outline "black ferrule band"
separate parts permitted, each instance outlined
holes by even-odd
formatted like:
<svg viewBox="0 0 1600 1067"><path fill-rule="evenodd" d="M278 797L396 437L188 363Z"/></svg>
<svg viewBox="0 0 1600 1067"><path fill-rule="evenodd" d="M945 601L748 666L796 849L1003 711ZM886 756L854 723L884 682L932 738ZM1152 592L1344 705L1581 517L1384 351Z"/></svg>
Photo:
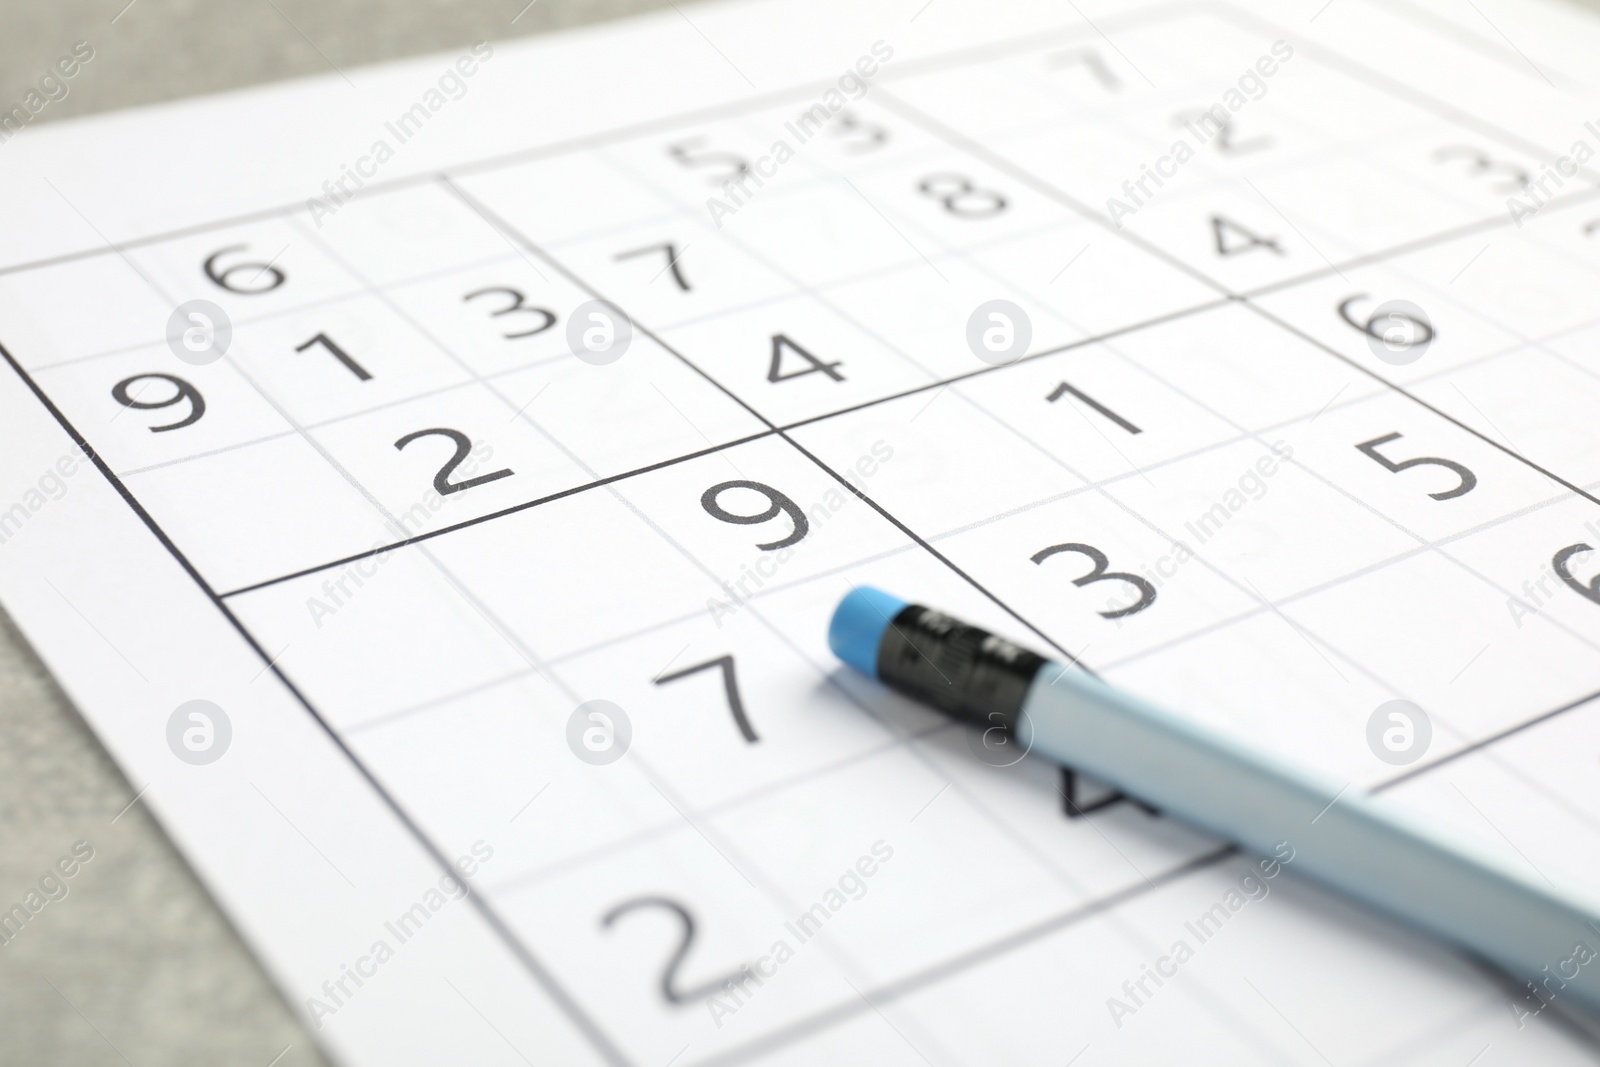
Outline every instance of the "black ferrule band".
<svg viewBox="0 0 1600 1067"><path fill-rule="evenodd" d="M880 641L877 662L879 680L903 694L931 704L953 718L989 728L999 726L1011 733L1033 678L1046 660L1014 643L930 609L912 604L897 614Z"/></svg>

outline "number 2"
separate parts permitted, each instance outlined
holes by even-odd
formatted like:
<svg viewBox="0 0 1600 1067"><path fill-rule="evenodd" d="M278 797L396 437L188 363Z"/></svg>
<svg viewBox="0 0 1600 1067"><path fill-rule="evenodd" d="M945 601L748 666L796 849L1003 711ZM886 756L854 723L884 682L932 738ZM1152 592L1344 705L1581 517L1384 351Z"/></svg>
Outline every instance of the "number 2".
<svg viewBox="0 0 1600 1067"><path fill-rule="evenodd" d="M413 441L429 436L442 436L454 442L456 446L454 454L438 471L433 480L433 487L441 496L456 493L512 475L513 470L503 469L458 482L452 482L448 479L468 457L472 447L470 439L460 431L444 428L431 428L407 434L393 443L396 450L402 450Z"/></svg>
<svg viewBox="0 0 1600 1067"><path fill-rule="evenodd" d="M749 967L743 965L731 975L709 981L690 989L679 989L678 974L695 938L696 929L693 917L685 907L670 898L652 896L638 898L616 905L602 919L602 927L609 928L622 916L632 911L649 908L661 909L676 917L681 928L681 937L675 950L669 955L661 973L659 988L662 996L669 1004L678 1005L695 1002L720 991L729 982L744 982L750 975Z"/></svg>

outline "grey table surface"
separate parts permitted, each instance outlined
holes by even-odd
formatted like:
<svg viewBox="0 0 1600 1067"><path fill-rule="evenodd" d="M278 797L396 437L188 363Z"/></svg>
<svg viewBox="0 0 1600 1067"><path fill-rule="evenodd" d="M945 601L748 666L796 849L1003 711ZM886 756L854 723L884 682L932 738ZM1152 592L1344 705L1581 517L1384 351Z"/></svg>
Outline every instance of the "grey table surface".
<svg viewBox="0 0 1600 1067"><path fill-rule="evenodd" d="M17 900L79 841L95 850L61 901L51 903L18 937L0 949L0 1064L147 1067L200 1064L305 1067L327 1061L156 823L135 800L135 792L7 617L0 612L0 901ZM305 75L615 18L667 6L671 0L522 0L251 0L229 3L165 0L0 0L0 102L17 101L56 58L84 39L97 49L91 76L74 80L70 95L40 117L49 121Z"/></svg>
<svg viewBox="0 0 1600 1067"><path fill-rule="evenodd" d="M70 882L67 897L49 904L0 954L0 1064L142 1067L195 1064L302 1067L327 1063L239 937L144 808L132 788L11 622L0 614L0 902L18 901L78 841L88 842L94 856ZM79 39L96 48L94 65L40 119L48 121L305 75L609 19L665 6L667 0L535 0L420 0L251 0L227 3L174 0L0 0L0 99L7 107Z"/></svg>

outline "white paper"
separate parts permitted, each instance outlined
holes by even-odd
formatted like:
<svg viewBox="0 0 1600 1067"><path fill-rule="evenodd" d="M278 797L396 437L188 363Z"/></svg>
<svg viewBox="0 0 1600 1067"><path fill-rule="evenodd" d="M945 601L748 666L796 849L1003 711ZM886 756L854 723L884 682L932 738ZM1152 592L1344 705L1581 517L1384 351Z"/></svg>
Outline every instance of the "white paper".
<svg viewBox="0 0 1600 1067"><path fill-rule="evenodd" d="M1600 30L1564 6L1317 5L861 5L827 1L693 6L625 24L35 129L1 144L9 221L0 238L1 597L329 1053L346 1064L520 1063L1586 1063L1593 1054L1552 1010L1451 952L1156 815L1075 782L1041 761L985 757L976 735L849 673L825 647L826 619L851 585L872 584L961 615L1351 783L1383 790L1557 878L1600 883L1597 670L1600 545L1600 246L1594 155L1600 124L1586 69ZM601 298L627 314L627 347L606 363L617 320L588 318ZM986 328L1028 358L979 357ZM973 313L997 299L1023 311L998 321Z"/></svg>

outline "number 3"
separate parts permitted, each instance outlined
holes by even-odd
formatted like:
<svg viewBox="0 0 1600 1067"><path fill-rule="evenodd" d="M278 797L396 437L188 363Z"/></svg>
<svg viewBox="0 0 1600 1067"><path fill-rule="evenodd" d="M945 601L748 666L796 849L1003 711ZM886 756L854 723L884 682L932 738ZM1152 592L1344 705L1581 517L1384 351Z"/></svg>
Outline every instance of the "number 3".
<svg viewBox="0 0 1600 1067"><path fill-rule="evenodd" d="M1035 564L1041 564L1048 558L1059 553L1071 552L1083 555L1091 561L1093 568L1088 574L1073 580L1074 585L1082 587L1095 582L1107 580L1120 580L1132 585L1140 592L1140 597L1134 604L1123 608L1099 612L1104 619L1116 619L1139 612L1150 606L1156 598L1156 589L1149 581L1140 576L1125 572L1113 572L1108 570L1109 562L1104 553L1092 546L1080 543L1065 543L1045 548L1030 557Z"/></svg>

